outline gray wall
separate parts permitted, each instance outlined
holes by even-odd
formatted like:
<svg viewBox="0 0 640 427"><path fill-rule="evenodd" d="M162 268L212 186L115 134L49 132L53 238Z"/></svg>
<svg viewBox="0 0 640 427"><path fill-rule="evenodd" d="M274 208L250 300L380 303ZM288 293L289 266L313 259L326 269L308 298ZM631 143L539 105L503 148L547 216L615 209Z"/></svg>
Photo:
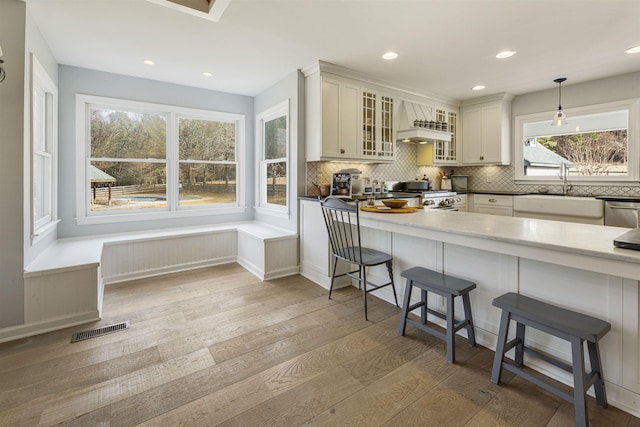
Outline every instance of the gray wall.
<svg viewBox="0 0 640 427"><path fill-rule="evenodd" d="M626 74L572 85L570 79L562 87L562 105L563 109L635 98L640 98L640 72ZM512 118L521 115L556 110L558 101L558 90L557 85L552 89L516 96L512 102Z"/></svg>
<svg viewBox="0 0 640 427"><path fill-rule="evenodd" d="M206 225L224 222L233 222L253 219L254 181L255 176L253 139L254 131L254 103L251 97L207 90L79 68L61 65L59 71L59 184L58 210L61 221L58 233L60 238L186 226ZM246 173L243 179L247 181L246 210L244 214L217 215L97 225L77 225L75 221L76 211L75 185L76 181L76 146L82 142L76 140L76 94L84 94L147 102L157 103L242 114L246 117L245 142L247 147L245 151Z"/></svg>
<svg viewBox="0 0 640 427"><path fill-rule="evenodd" d="M289 107L290 111L289 121L290 125L290 158L289 171L290 185L288 189L290 207L290 217L286 219L257 212L255 219L266 223L297 232L298 224L298 205L297 196L305 194L304 127L304 77L300 71L295 71L262 93L255 97L255 116L288 99L290 103Z"/></svg>
<svg viewBox="0 0 640 427"><path fill-rule="evenodd" d="M0 219L0 294L0 328L16 325L23 323L23 211L24 205L23 191L24 184L23 153L25 105L25 38L26 4L17 0L0 0L0 44L3 50L4 67L7 73L6 79L0 86L0 144L2 151L0 158Z"/></svg>
<svg viewBox="0 0 640 427"><path fill-rule="evenodd" d="M29 5L27 5L25 41L25 98L26 111L31 111L30 87L31 65L30 53L34 54L49 76L56 85L58 80L58 66L47 44L29 12ZM24 265L26 266L32 261L45 249L56 240L57 235L54 231L48 235L36 244L32 245L30 235L30 224L31 219L28 213L32 212L30 186L29 187L31 173L29 161L25 161L24 168L24 208L23 213L24 231L23 235L24 253ZM25 114L24 158L29 160L31 155L30 148L30 128L29 115Z"/></svg>

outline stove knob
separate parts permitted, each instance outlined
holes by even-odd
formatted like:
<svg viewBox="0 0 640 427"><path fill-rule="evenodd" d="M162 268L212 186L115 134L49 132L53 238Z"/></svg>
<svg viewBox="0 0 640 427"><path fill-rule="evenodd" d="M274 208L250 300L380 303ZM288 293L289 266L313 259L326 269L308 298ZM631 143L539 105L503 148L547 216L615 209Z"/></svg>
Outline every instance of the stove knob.
<svg viewBox="0 0 640 427"><path fill-rule="evenodd" d="M435 204L434 200L425 200L423 204L423 205L428 206L434 205Z"/></svg>

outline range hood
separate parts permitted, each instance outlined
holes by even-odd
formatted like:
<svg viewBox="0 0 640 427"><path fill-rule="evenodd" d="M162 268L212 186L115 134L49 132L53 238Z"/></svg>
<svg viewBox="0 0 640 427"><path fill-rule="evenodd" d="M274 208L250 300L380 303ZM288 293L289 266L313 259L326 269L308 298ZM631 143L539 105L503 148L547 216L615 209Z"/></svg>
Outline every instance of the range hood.
<svg viewBox="0 0 640 427"><path fill-rule="evenodd" d="M398 114L398 130L396 134L396 140L400 142L409 142L424 143L436 141L451 141L451 133L449 132L412 126L415 120L422 120L431 121L435 120L433 107L408 101L403 101Z"/></svg>

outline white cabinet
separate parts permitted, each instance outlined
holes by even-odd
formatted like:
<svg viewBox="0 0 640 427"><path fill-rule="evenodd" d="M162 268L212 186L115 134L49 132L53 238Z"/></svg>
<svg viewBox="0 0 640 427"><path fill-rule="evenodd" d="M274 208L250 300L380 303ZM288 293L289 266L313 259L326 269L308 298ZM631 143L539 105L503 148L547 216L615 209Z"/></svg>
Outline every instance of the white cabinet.
<svg viewBox="0 0 640 427"><path fill-rule="evenodd" d="M385 94L382 90L365 87L355 80L345 78L329 73L321 73L319 69L306 75L306 161L337 160L388 162L395 160L394 139L394 115L395 107L394 97Z"/></svg>
<svg viewBox="0 0 640 427"><path fill-rule="evenodd" d="M486 164L492 164L509 165L511 160L511 140L510 136L511 130L511 111L510 102L513 96L505 94L470 101L464 104L461 110L462 120L462 163L479 165Z"/></svg>
<svg viewBox="0 0 640 427"><path fill-rule="evenodd" d="M418 144L417 149L417 165L420 166L457 164L458 160L458 111L441 107L435 107L435 121L447 123L448 131L451 135L450 141L442 140L437 140L423 144Z"/></svg>
<svg viewBox="0 0 640 427"><path fill-rule="evenodd" d="M472 194L472 212L479 213L483 213L496 215L511 216L513 215L513 196L509 195L481 194Z"/></svg>
<svg viewBox="0 0 640 427"><path fill-rule="evenodd" d="M300 200L300 274L328 289L331 282L331 276L332 258L329 240L321 208L319 201L311 200ZM335 287L342 286L350 282L347 276L336 279ZM341 262L338 266L337 275L346 272L349 265Z"/></svg>

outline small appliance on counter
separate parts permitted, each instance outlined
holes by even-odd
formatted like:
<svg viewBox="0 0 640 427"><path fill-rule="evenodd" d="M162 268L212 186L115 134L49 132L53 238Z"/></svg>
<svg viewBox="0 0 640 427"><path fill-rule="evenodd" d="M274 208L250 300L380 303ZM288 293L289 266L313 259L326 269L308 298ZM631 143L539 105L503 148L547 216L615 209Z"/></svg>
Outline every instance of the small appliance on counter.
<svg viewBox="0 0 640 427"><path fill-rule="evenodd" d="M468 190L468 176L466 175L450 175L452 190L458 193L466 193Z"/></svg>
<svg viewBox="0 0 640 427"><path fill-rule="evenodd" d="M635 250L640 250L640 229L635 228L631 230L614 239L614 246L619 248Z"/></svg>

